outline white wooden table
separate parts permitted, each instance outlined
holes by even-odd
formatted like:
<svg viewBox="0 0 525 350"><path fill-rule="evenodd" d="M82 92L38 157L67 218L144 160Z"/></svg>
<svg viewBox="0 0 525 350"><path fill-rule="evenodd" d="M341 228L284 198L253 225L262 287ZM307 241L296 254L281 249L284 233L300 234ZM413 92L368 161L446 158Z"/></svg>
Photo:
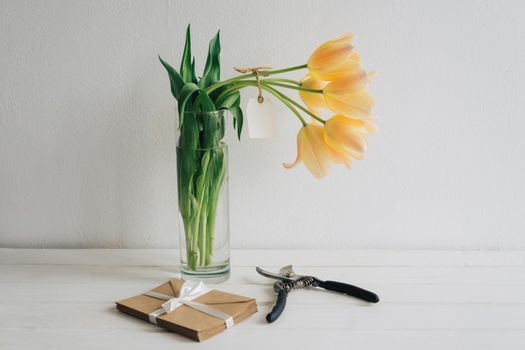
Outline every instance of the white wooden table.
<svg viewBox="0 0 525 350"><path fill-rule="evenodd" d="M313 250L236 250L232 252L232 277L216 288L258 298L259 312L233 328L200 344L119 312L115 308L113 301L137 294L167 280L176 273L177 252L173 250L30 250L0 249L0 349L183 349L188 348L211 349L322 349L332 345L342 349L441 349L525 349L525 251L418 251L350 250L325 251ZM292 262L298 273L312 274L322 278L353 283L378 293L381 298L380 304L370 305L350 297L322 290L303 290L291 293L284 315L272 325L266 324L265 317L274 301L271 281L256 274L254 266L259 265L273 270Z"/></svg>

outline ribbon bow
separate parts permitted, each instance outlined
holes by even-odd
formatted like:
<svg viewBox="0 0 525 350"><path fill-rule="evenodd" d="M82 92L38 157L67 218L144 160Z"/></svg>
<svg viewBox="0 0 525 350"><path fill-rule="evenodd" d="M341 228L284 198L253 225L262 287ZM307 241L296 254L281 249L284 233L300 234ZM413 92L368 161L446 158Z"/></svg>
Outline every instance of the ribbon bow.
<svg viewBox="0 0 525 350"><path fill-rule="evenodd" d="M148 291L142 294L159 299L166 300L159 309L155 310L148 315L151 323L157 324L156 318L163 314L172 312L177 308L183 305L186 305L192 308L214 317L221 319L225 321L226 328L229 328L234 325L233 318L229 315L204 304L193 302L192 300L209 292L210 290L202 281L192 286L192 285L187 282L183 284L178 297L175 297L152 291Z"/></svg>

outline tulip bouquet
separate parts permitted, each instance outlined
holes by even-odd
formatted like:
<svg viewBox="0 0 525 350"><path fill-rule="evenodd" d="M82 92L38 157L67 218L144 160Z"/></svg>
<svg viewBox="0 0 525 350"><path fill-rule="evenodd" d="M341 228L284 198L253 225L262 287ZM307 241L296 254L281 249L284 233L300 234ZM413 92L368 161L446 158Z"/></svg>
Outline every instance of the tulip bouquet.
<svg viewBox="0 0 525 350"><path fill-rule="evenodd" d="M241 108L240 90L249 87L255 87L273 96L291 111L301 124L297 137L297 156L295 162L282 164L288 169L302 162L312 175L319 179L326 176L332 163L340 163L350 168L352 160L362 159L367 144L366 136L375 130L371 110L375 101L366 90L371 74L363 69L360 56L352 44L353 34L346 34L322 44L311 55L306 64L276 70L255 68L230 79L220 80L220 44L219 33L210 41L208 54L202 77L197 77L195 70L195 60L192 56L190 30L188 25L182 62L178 71L159 57L170 78L171 91L178 103L180 137L178 141L177 166L178 172L179 208L184 225L186 245L186 267L192 270L211 265L213 254L214 228L218 196L225 176L225 156L221 144L225 128L224 115L221 111L228 110L233 118L233 126L240 140L243 123L243 112ZM305 77L300 81L279 77L284 73L306 69ZM297 91L304 104L299 103L283 91Z"/></svg>

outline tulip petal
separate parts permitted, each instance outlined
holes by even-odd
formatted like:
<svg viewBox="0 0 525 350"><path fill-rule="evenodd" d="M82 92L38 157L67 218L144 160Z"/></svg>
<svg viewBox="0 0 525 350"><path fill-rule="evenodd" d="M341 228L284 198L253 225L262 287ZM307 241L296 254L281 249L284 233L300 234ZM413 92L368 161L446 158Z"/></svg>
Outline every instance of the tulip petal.
<svg viewBox="0 0 525 350"><path fill-rule="evenodd" d="M297 136L297 155L295 161L291 163L282 163L283 167L287 169L290 169L294 167L301 162L301 132L300 130Z"/></svg>
<svg viewBox="0 0 525 350"><path fill-rule="evenodd" d="M302 100L309 110L317 115L319 114L319 109L329 109L325 101L323 94L319 93L315 93L303 91L299 91L299 94ZM306 75L303 79L301 85L302 88L321 90L325 87L327 83L319 80L310 75Z"/></svg>
<svg viewBox="0 0 525 350"><path fill-rule="evenodd" d="M321 125L310 123L300 129L297 138L297 149L298 151L296 160L292 163L283 163L283 166L288 169L292 168L302 161L309 172L316 178L322 178L328 174L331 160L332 161L338 160L339 162L343 162L339 153L329 148L324 139L324 127Z"/></svg>
<svg viewBox="0 0 525 350"><path fill-rule="evenodd" d="M344 93L340 95L324 93L325 100L330 109L335 112L348 117L361 118L369 115L374 103L373 97L365 91L361 90L353 93Z"/></svg>
<svg viewBox="0 0 525 350"><path fill-rule="evenodd" d="M324 70L321 72L312 72L312 75L316 75L316 78L328 81L331 81L339 79L349 75L352 75L358 73L364 69L360 61L360 57L359 52L353 51L348 59L344 62L337 66L331 67L331 69Z"/></svg>
<svg viewBox="0 0 525 350"><path fill-rule="evenodd" d="M301 146L302 160L305 166L313 176L319 179L327 175L329 171L330 155L324 141L323 130L323 126L312 124L310 124L303 128L304 132L304 137L308 139L308 142L301 142Z"/></svg>
<svg viewBox="0 0 525 350"><path fill-rule="evenodd" d="M342 132L338 135L327 135L326 140L327 144L342 153L345 152L352 158L360 160L364 158L364 153L366 149L367 144L366 140L362 135L355 131L345 131L347 132ZM345 144L341 143L337 140L345 138Z"/></svg>
<svg viewBox="0 0 525 350"><path fill-rule="evenodd" d="M351 161L351 154L345 152L340 150L337 150L327 145L329 150L330 155L334 163L341 163L345 165L347 169L351 169L352 166Z"/></svg>
<svg viewBox="0 0 525 350"><path fill-rule="evenodd" d="M317 48L310 57L307 64L312 74L322 80L324 80L323 75L329 72L334 68L339 66L348 60L352 54L353 47L350 43L354 37L352 33L347 33L338 38L326 42Z"/></svg>
<svg viewBox="0 0 525 350"><path fill-rule="evenodd" d="M361 61L361 56L358 51L356 51L354 50L350 56L350 59L356 61Z"/></svg>
<svg viewBox="0 0 525 350"><path fill-rule="evenodd" d="M319 66L330 65L327 63L333 63L339 64L343 62L351 55L353 47L350 43L354 39L354 35L351 33L346 33L335 39L326 42L321 45L314 51L310 57L309 62L309 66L311 65L315 67Z"/></svg>
<svg viewBox="0 0 525 350"><path fill-rule="evenodd" d="M349 119L348 123L354 126L355 129L364 134L375 133L378 129L374 122L373 123L374 118L370 116L365 117L361 119L353 118L347 118Z"/></svg>
<svg viewBox="0 0 525 350"><path fill-rule="evenodd" d="M363 120L350 118L340 115L335 115L326 122L324 135L326 143L331 147L340 153L345 154L355 159L363 159L363 155L367 145L367 142L365 137L366 133L362 128L365 123Z"/></svg>
<svg viewBox="0 0 525 350"><path fill-rule="evenodd" d="M372 133L377 132L378 128L376 124L373 122L373 118L372 118L368 116L363 119L364 125L363 123L363 128L364 132L368 133Z"/></svg>
<svg viewBox="0 0 525 350"><path fill-rule="evenodd" d="M325 94L334 95L342 95L362 90L367 87L368 81L368 76L365 71L361 70L353 74L349 74L342 77L336 80L332 81L323 89Z"/></svg>

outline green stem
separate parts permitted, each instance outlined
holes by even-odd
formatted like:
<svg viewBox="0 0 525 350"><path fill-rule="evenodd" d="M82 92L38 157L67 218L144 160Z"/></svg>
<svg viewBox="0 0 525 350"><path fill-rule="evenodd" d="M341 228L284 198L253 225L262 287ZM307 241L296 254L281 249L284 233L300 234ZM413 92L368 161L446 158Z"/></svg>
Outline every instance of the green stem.
<svg viewBox="0 0 525 350"><path fill-rule="evenodd" d="M284 81L297 84L301 84L298 82L293 80L285 79L262 79L259 83L270 85L282 87L297 90L313 93L323 93L323 90L303 88L302 87L285 84L280 83L280 81ZM231 83L231 87L224 91L219 95L217 99L217 103L220 104L220 101L232 92L239 90L244 87L257 85L256 81L252 80L241 80L236 82Z"/></svg>
<svg viewBox="0 0 525 350"><path fill-rule="evenodd" d="M299 104L278 91L265 84L263 79L261 82L261 88L269 92L277 98L295 114L304 126L308 124L298 111L293 107L292 103L310 115L314 118L324 123L325 121L316 116L305 108ZM245 87L252 86L256 87L258 85L256 81L251 80L249 81L243 81L242 84L239 84L229 89L229 93L231 93L241 89ZM226 96L227 94L223 95Z"/></svg>
<svg viewBox="0 0 525 350"><path fill-rule="evenodd" d="M211 199L210 207L208 213L208 222L206 238L207 238L206 247L205 265L208 266L211 262L211 260L213 253L214 234L215 228L216 213L217 199Z"/></svg>
<svg viewBox="0 0 525 350"><path fill-rule="evenodd" d="M323 119L319 117L300 104L294 100L285 95L279 91L268 86L266 88L272 90L286 100L300 109L304 112L306 113L316 120L324 124L327 122Z"/></svg>
<svg viewBox="0 0 525 350"><path fill-rule="evenodd" d="M323 90L317 89L311 89L295 86L287 84L283 84L278 82L272 82L271 79L263 79L265 80L261 80L261 82L264 82L270 85L272 85L287 88L302 91L314 93L323 93Z"/></svg>
<svg viewBox="0 0 525 350"><path fill-rule="evenodd" d="M220 175L210 188L210 194L208 200L209 208L208 208L207 231L206 254L205 263L206 267L210 265L212 261L214 241L215 226L218 202L225 175L224 152L223 154L221 149L217 156L222 157L223 161L221 166Z"/></svg>
<svg viewBox="0 0 525 350"><path fill-rule="evenodd" d="M290 79L276 78L269 78L263 80L267 82L271 81L274 82L279 82L292 84L300 86L301 84L301 82L294 80Z"/></svg>
<svg viewBox="0 0 525 350"><path fill-rule="evenodd" d="M187 261L186 262L188 266L191 266L191 222L190 218L186 217L183 217L183 221L186 246L186 257Z"/></svg>
<svg viewBox="0 0 525 350"><path fill-rule="evenodd" d="M259 75L262 76L268 76L272 75L285 73L288 72L302 69L307 68L307 64L302 64L304 65L300 65L282 69L276 70L263 71L259 72ZM254 77L256 75L252 73Z"/></svg>
<svg viewBox="0 0 525 350"><path fill-rule="evenodd" d="M222 102L229 94L239 90L244 87L249 86L251 86L253 81L238 81L240 82L232 83L232 86L224 91L217 97L216 101L216 105L219 106Z"/></svg>
<svg viewBox="0 0 525 350"><path fill-rule="evenodd" d="M199 238L198 229L199 231L199 226L198 224L199 218L197 215L194 220L192 227L191 236L192 234L192 241L193 245L191 249L191 257L192 259L191 264L191 268L192 270L196 270L197 265L198 261L198 256Z"/></svg>
<svg viewBox="0 0 525 350"><path fill-rule="evenodd" d="M196 221L193 233L193 247L192 256L193 254L196 261L197 259L198 251L200 251L201 266L203 261L203 255L205 244L205 239L204 235L206 222L202 219L205 203L208 182L209 166L208 168L210 155L208 150L203 155L201 162L201 166L202 170L201 174L197 179L196 186L197 184L197 200L198 206L197 213L195 217Z"/></svg>
<svg viewBox="0 0 525 350"><path fill-rule="evenodd" d="M251 78L257 75L254 73L247 73L249 74L244 74L233 78L222 81L216 83L211 85L205 89L206 93L209 94L215 90L223 86L231 83L236 81ZM296 66L283 69L275 70L263 71L259 72L259 76L264 76L264 77L288 72L302 69L307 68L307 64Z"/></svg>
<svg viewBox="0 0 525 350"><path fill-rule="evenodd" d="M308 125L307 124L305 120L297 110L293 107L291 103L290 103L285 99L280 96L276 91L263 84L262 83L261 88L269 92L277 98L295 114L304 126Z"/></svg>
<svg viewBox="0 0 525 350"><path fill-rule="evenodd" d="M189 249L189 258L190 256L188 263L189 268L194 271L196 270L197 260L197 251L195 245L197 242L196 228L197 224L195 220L198 218L194 218L191 220L190 227L190 231L191 241L190 239L191 244L186 248Z"/></svg>
<svg viewBox="0 0 525 350"><path fill-rule="evenodd" d="M201 267L205 266L205 259L207 250L206 245L208 240L207 237L207 217L208 219L207 206L208 196L209 190L208 185L205 185L204 195L202 199L201 207L199 215L199 227L200 243L199 264Z"/></svg>

